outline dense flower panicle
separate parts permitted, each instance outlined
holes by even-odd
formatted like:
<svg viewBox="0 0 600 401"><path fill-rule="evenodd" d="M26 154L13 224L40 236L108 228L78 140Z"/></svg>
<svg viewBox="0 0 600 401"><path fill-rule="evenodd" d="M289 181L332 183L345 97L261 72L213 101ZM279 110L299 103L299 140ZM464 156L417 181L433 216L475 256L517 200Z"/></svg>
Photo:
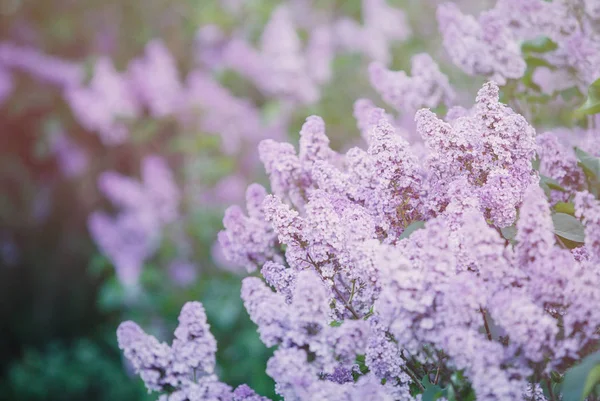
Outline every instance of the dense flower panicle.
<svg viewBox="0 0 600 401"><path fill-rule="evenodd" d="M319 160L329 161L333 158L335 154L329 147L329 139L325 133L325 124L321 117L315 116L309 116L303 125L300 133L299 152L298 156L301 162L306 163L310 163Z"/></svg>
<svg viewBox="0 0 600 401"><path fill-rule="evenodd" d="M585 179L583 172L577 163L576 156L572 150L560 143L559 138L550 132L536 136L537 150L537 154L540 160L539 170L541 174L554 179L564 188L570 192L560 194L557 190L552 192L552 199L559 201L566 201L570 194L568 193L579 190L583 186Z"/></svg>
<svg viewBox="0 0 600 401"><path fill-rule="evenodd" d="M146 46L145 56L131 62L128 67L128 76L134 91L139 98L141 103L147 105L152 116L159 118L169 115L175 112L178 106L182 90L175 61L162 41L155 40L148 43Z"/></svg>
<svg viewBox="0 0 600 401"><path fill-rule="evenodd" d="M116 71L111 61L101 57L95 65L94 74L88 86L80 85L67 87L65 94L66 99L79 123L86 129L97 133L105 145L113 146L122 144L127 141L129 135L127 125L121 120L138 117L140 110L140 105L132 94L127 79Z"/></svg>
<svg viewBox="0 0 600 401"><path fill-rule="evenodd" d="M380 227L392 240L411 222L420 218L420 198L422 174L420 167L407 142L396 133L394 127L384 119L380 119L376 124L371 126L369 141L368 153L372 161L373 173L376 178L371 201L379 217L384 219L376 222Z"/></svg>
<svg viewBox="0 0 600 401"><path fill-rule="evenodd" d="M369 66L369 75L371 84L381 96L385 102L391 105L397 111L401 113L412 113L422 107L434 108L440 105L449 105L454 97L454 93L445 75L441 73L437 65L427 53L420 53L411 58L411 78L403 71L391 71L387 69L380 63L374 62Z"/></svg>
<svg viewBox="0 0 600 401"><path fill-rule="evenodd" d="M497 226L504 227L512 224L516 217L516 210L522 200L522 195L526 188L538 178L531 162L535 154L535 131L523 118L498 101L498 87L490 81L479 91L474 113L454 120L448 123L438 119L429 110L421 110L416 114L417 128L430 152L427 162L428 172L428 186L437 198L429 199L429 207L437 211L442 211L449 201L444 195L451 180L461 177L466 177L474 192L479 194L480 209L489 211L489 216Z"/></svg>
<svg viewBox="0 0 600 401"><path fill-rule="evenodd" d="M520 210L520 215L517 224L517 233L516 238L517 244L515 248L516 256L522 269L526 269L533 263L547 260L550 256L555 244L550 208L542 189L536 185L532 185L525 193L523 204Z"/></svg>
<svg viewBox="0 0 600 401"><path fill-rule="evenodd" d="M502 84L506 83L507 79L519 79L525 72L526 64L522 57L518 41L512 37L511 32L496 16L490 13L483 13L478 20L471 16L464 15L454 3L445 3L438 6L437 17L440 31L443 37L444 46L453 62L469 75L478 75L486 77Z"/></svg>
<svg viewBox="0 0 600 401"><path fill-rule="evenodd" d="M261 340L267 347L271 347L282 342L286 335L288 325L285 306L285 299L280 295L275 293L258 278L252 277L248 277L243 280L242 284L241 297L244 302L244 305L253 322L257 324Z"/></svg>
<svg viewBox="0 0 600 401"><path fill-rule="evenodd" d="M219 381L213 373L215 363L216 341L210 332L203 306L198 302L188 302L182 309L172 346L160 342L152 336L145 333L138 325L131 321L123 322L116 331L119 344L125 356L132 364L136 372L140 375L149 391L156 391L164 394L158 399L168 401L231 401L235 400L260 401L267 400L258 396L251 398L251 394L243 388L233 393L231 387Z"/></svg>
<svg viewBox="0 0 600 401"><path fill-rule="evenodd" d="M381 108L377 108L371 100L367 99L359 99L355 101L353 108L353 115L357 123L357 126L360 131L362 136L365 141L369 142L369 132L372 125L376 124L379 120L383 118L387 119L390 124L393 124L394 119Z"/></svg>
<svg viewBox="0 0 600 401"><path fill-rule="evenodd" d="M294 269L287 268L282 264L269 261L262 266L261 273L267 283L276 289L277 292L285 296L288 304L292 302L292 293L295 286L297 275L293 270Z"/></svg>
<svg viewBox="0 0 600 401"><path fill-rule="evenodd" d="M244 384L239 386L234 390L233 395L233 401L270 401L265 397L263 397L257 394L247 385Z"/></svg>
<svg viewBox="0 0 600 401"><path fill-rule="evenodd" d="M179 316L179 325L175 331L175 337L172 347L175 356L172 369L180 374L184 374L195 371L196 375L203 374L212 374L215 366L215 355L217 348L216 340L210 332L210 327L207 322L206 315L203 306L198 302L189 302L184 305Z"/></svg>
<svg viewBox="0 0 600 401"><path fill-rule="evenodd" d="M132 364L135 370L141 377L149 391L161 391L166 388L177 385L179 378L175 375L171 374L170 367L173 359L173 355L169 346L165 343L161 343L152 336L145 333L138 325L131 321L125 321L118 327L117 334L119 348L123 350L125 356Z"/></svg>
<svg viewBox="0 0 600 401"><path fill-rule="evenodd" d="M225 230L220 232L218 237L219 243L226 257L232 262L252 272L269 260L277 260L276 241L277 237L269 223L265 219L262 202L266 196L266 190L258 184L253 184L248 187L246 195L248 215L246 217L239 206L231 206L226 210L223 222Z"/></svg>

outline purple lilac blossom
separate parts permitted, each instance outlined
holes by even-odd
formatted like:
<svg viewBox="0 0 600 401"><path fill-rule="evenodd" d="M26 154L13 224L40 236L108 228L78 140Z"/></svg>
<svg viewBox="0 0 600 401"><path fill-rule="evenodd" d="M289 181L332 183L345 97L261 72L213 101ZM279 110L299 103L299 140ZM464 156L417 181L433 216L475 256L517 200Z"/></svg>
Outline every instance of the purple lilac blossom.
<svg viewBox="0 0 600 401"><path fill-rule="evenodd" d="M59 86L61 88L67 88L81 84L84 78L84 70L82 66L78 64L63 60L59 58L47 55L36 49L28 47L21 47L9 42L0 42L0 66L9 69L13 69L25 72L37 79L43 82Z"/></svg>
<svg viewBox="0 0 600 401"><path fill-rule="evenodd" d="M88 86L78 85L67 88L65 96L76 118L85 129L98 134L105 145L109 146L120 145L127 141L129 136L128 128L123 120L135 118L139 115L139 104L131 92L127 79L116 71L111 61L105 58L100 58L96 64L93 77Z"/></svg>
<svg viewBox="0 0 600 401"><path fill-rule="evenodd" d="M440 105L450 105L454 97L454 93L445 75L441 73L437 65L426 52L412 56L411 63L412 78L403 71L389 71L380 63L372 63L369 68L369 72L371 84L383 99L387 103L400 113L407 113L411 114L423 107L434 108Z"/></svg>
<svg viewBox="0 0 600 401"><path fill-rule="evenodd" d="M132 61L128 67L128 78L130 79L133 90L139 98L141 103L147 105L152 116L158 118L164 117L173 114L179 105L182 88L179 80L177 66L173 57L162 41L158 40L147 43L144 57Z"/></svg>
<svg viewBox="0 0 600 401"><path fill-rule="evenodd" d="M147 156L142 163L142 182L138 181L115 172L103 172L98 179L98 186L101 191L119 210L116 216L112 217L101 211L93 212L88 221L90 233L102 252L110 259L114 266L119 280L126 285L134 285L138 280L144 262L154 254L160 244L162 229L165 225L175 222L178 216L180 194L171 172L163 159L157 156Z"/></svg>

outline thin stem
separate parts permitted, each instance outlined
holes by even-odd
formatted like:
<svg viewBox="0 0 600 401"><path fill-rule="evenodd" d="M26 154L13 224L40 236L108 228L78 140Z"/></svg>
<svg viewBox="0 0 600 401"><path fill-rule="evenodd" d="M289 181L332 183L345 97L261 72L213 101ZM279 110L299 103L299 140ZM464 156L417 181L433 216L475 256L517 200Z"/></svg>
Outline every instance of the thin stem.
<svg viewBox="0 0 600 401"><path fill-rule="evenodd" d="M552 384L551 380L548 378L546 378L546 384L547 384L550 397L550 401L556 401L556 397L553 391Z"/></svg>
<svg viewBox="0 0 600 401"><path fill-rule="evenodd" d="M354 279L352 280L352 284L351 293L348 302L349 303L351 304L354 296L355 294L356 279Z"/></svg>
<svg viewBox="0 0 600 401"><path fill-rule="evenodd" d="M332 287L338 296L342 301L347 309L351 312L356 319L361 319L359 315L350 304L346 301L341 293L338 289L334 283L332 286Z"/></svg>
<svg viewBox="0 0 600 401"><path fill-rule="evenodd" d="M484 325L488 340L491 341L492 341L492 335L486 318L485 313L482 307L480 305L480 311L482 315L484 323Z"/></svg>
<svg viewBox="0 0 600 401"><path fill-rule="evenodd" d="M407 366L405 364L405 366L402 370L409 375L414 382L419 386L422 391L426 390L416 374Z"/></svg>
<svg viewBox="0 0 600 401"><path fill-rule="evenodd" d="M344 304L346 308L350 311L357 320L361 319L360 315L356 312L354 308L345 299L342 294L336 286L334 281L332 285L332 287L336 294L339 298ZM320 275L320 270L317 265L314 261L309 253L307 251L307 258L308 256L309 263L311 263L315 269Z"/></svg>
<svg viewBox="0 0 600 401"><path fill-rule="evenodd" d="M566 245L558 235L555 235L556 238L559 244L565 249L569 249Z"/></svg>
<svg viewBox="0 0 600 401"><path fill-rule="evenodd" d="M437 385L438 383L439 378L440 374L441 366L441 361L439 365L438 365L436 373L433 384Z"/></svg>

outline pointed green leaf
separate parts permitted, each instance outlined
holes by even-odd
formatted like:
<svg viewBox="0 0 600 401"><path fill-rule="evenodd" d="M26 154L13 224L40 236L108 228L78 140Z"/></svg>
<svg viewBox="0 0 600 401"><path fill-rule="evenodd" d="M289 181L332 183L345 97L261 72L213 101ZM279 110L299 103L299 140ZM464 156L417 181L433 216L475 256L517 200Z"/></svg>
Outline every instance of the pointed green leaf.
<svg viewBox="0 0 600 401"><path fill-rule="evenodd" d="M558 213L563 213L571 215L574 215L575 211L574 204L570 202L559 202L554 206L554 210Z"/></svg>
<svg viewBox="0 0 600 401"><path fill-rule="evenodd" d="M440 398L445 396L445 389L442 389L439 385L433 384L429 381L429 377L425 376L421 382L425 389L422 395L422 401L434 401Z"/></svg>
<svg viewBox="0 0 600 401"><path fill-rule="evenodd" d="M407 226L400 236L399 239L401 239L408 238L413 232L423 228L425 224L424 221L415 221Z"/></svg>
<svg viewBox="0 0 600 401"><path fill-rule="evenodd" d="M584 104L576 110L574 114L576 118L580 118L584 116L589 115L600 113L600 78L591 84L588 88L588 95L586 100Z"/></svg>
<svg viewBox="0 0 600 401"><path fill-rule="evenodd" d="M575 150L576 154L582 166L589 171L589 173L593 174L596 179L600 178L600 158L594 156L576 147Z"/></svg>
<svg viewBox="0 0 600 401"><path fill-rule="evenodd" d="M521 46L522 52L544 53L552 51L558 48L557 44L549 38L544 36L541 36L534 39L524 42Z"/></svg>
<svg viewBox="0 0 600 401"><path fill-rule="evenodd" d="M502 233L503 237L511 242L513 242L515 239L517 232L516 226L512 225L513 226L504 227L500 229L501 233Z"/></svg>
<svg viewBox="0 0 600 401"><path fill-rule="evenodd" d="M583 224L579 220L572 216L564 213L557 213L552 216L552 218L554 225L554 233L559 236L566 239L571 241L583 243L585 237Z"/></svg>
<svg viewBox="0 0 600 401"><path fill-rule="evenodd" d="M564 381L562 385L562 391L563 401L582 401L588 396L595 386L596 384L600 383L600 352L596 352L583 359L581 363L569 369L565 375Z"/></svg>

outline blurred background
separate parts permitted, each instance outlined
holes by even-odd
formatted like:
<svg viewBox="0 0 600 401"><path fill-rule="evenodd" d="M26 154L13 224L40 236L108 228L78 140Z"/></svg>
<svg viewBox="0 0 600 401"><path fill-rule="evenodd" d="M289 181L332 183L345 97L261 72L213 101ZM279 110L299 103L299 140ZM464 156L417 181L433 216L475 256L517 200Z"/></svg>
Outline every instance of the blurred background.
<svg viewBox="0 0 600 401"><path fill-rule="evenodd" d="M364 96L382 103L368 82L368 63L378 61L395 70L410 70L410 56L427 50L468 100L482 81L466 78L448 65L442 52L435 19L436 0L290 0L146 0L142 2L118 0L0 0L0 398L4 400L143 400L156 398L147 395L141 381L129 374L116 344L115 329L120 322L130 318L161 339L170 342L178 312L185 301L202 300L218 344L218 375L230 385L247 383L263 395L274 397L272 381L263 372L271 351L263 346L239 298L241 277L250 273L225 261L215 241L226 205L242 205L247 184L266 181L255 146L264 138L296 142L301 124L312 113L324 117L333 148L340 151L361 141L352 113L355 100ZM488 4L482 1L462 2L463 10L475 12Z"/></svg>

